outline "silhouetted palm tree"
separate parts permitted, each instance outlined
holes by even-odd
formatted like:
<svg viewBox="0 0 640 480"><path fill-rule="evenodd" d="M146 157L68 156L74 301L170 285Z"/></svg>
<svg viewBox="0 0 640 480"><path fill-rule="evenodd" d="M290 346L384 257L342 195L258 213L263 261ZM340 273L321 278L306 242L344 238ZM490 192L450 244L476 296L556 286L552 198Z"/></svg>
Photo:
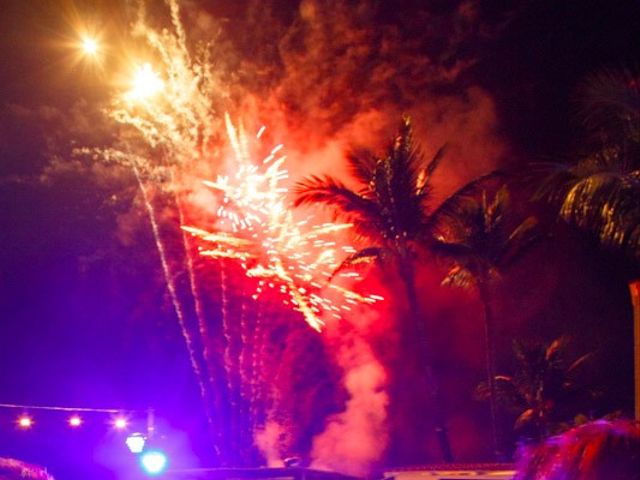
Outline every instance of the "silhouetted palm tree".
<svg viewBox="0 0 640 480"><path fill-rule="evenodd" d="M494 318L491 307L490 284L500 276L500 272L516 260L537 237L535 230L538 221L532 216L516 225L509 217L510 205L510 196L507 187L503 186L498 191L491 202L484 190L480 196L465 196L457 200L456 206L441 215L435 240L431 247L432 252L442 257L449 265L449 270L442 284L477 290L483 306L487 379L490 392L490 405L494 448L497 456L502 457L500 440L498 434L495 374Z"/></svg>
<svg viewBox="0 0 640 480"><path fill-rule="evenodd" d="M537 193L536 197L549 199L559 207L559 215L565 220L595 234L603 246L624 253L633 263L629 288L634 309L634 326L640 332L640 280L638 280L640 264L640 81L628 72L604 72L588 78L581 89L582 109L581 114L585 124L591 133L591 145L585 150L589 152L573 164L543 164L546 180ZM636 417L640 419L640 351L636 350Z"/></svg>
<svg viewBox="0 0 640 480"><path fill-rule="evenodd" d="M514 424L514 430L521 432L531 440L539 441L569 426L573 417L580 413L581 401L591 399L597 392L580 380L580 374L593 354L588 352L569 363L567 357L568 337L560 337L547 344L525 344L515 341L513 346L516 360L516 367L513 375L496 375L494 379L495 391L491 391L487 383L480 383L476 392L479 398L493 400L502 404L518 414Z"/></svg>
<svg viewBox="0 0 640 480"><path fill-rule="evenodd" d="M430 346L425 324L419 315L419 307L415 281L415 261L419 245L428 237L432 222L430 215L430 204L432 188L431 179L444 154L443 146L428 163L414 145L410 118L404 117L398 132L383 156L377 156L367 150L354 151L347 157L353 176L360 184L357 190L351 189L339 180L331 176L312 176L299 183L295 188L296 197L295 204L323 204L333 208L336 215L345 217L353 223L357 235L371 244L367 247L353 254L343 264L343 268L365 260L376 260L396 268L405 288L411 320L401 324L401 338L410 344L417 340L419 360L438 410L438 394L427 354ZM451 461L451 453L442 415L439 411L435 416L441 448L445 461Z"/></svg>

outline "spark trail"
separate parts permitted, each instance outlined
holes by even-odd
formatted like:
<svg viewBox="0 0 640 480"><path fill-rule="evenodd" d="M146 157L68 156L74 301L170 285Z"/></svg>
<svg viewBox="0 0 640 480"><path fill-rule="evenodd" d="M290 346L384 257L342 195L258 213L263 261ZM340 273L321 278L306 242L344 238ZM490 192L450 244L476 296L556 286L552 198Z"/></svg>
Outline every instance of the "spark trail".
<svg viewBox="0 0 640 480"><path fill-rule="evenodd" d="M143 181L138 168L133 165L133 170L140 190L142 194L144 204L150 221L152 232L156 247L159 256L163 274L169 295L189 354L190 362L198 383L202 397L207 401L210 397L210 386L206 381L207 377L206 372L206 365L200 365L205 360L199 356L194 344L194 338L190 333L187 325L184 311L178 296L176 285L172 275L157 221L154 209ZM213 446L217 456L219 456L220 452L216 441ZM212 422L214 420L210 417L208 421Z"/></svg>
<svg viewBox="0 0 640 480"><path fill-rule="evenodd" d="M164 238L158 226L160 220L147 191L151 185L158 191L173 198L179 222L184 223L185 217L179 180L185 173L210 159L220 123L213 105L224 96L211 66L209 45L197 45L197 55L191 55L177 0L166 0L170 15L170 27L159 30L148 25L142 3L132 34L150 49L152 56L134 66L134 73L128 89L116 95L106 114L122 127L118 142L124 146L86 152L132 167L142 195L161 263L162 271L202 396L206 413L214 435L220 437L213 425L213 418L221 416L212 411L213 406L219 399L212 382L210 359L207 349L207 329L195 274L192 253L185 231L178 231L182 238L183 260L167 257L167 244L169 237ZM177 278L187 278L180 289L176 282ZM221 443L219 438L213 442L217 451ZM145 179L142 178L140 168L144 168Z"/></svg>

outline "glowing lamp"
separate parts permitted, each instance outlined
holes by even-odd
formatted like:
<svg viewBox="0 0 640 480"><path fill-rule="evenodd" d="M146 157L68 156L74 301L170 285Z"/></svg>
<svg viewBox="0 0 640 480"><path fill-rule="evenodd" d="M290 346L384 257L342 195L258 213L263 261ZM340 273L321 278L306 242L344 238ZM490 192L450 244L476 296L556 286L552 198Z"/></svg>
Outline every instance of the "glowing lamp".
<svg viewBox="0 0 640 480"><path fill-rule="evenodd" d="M28 429L32 427L33 425L33 420L30 416L26 415L21 415L18 419L17 423L20 428L24 429Z"/></svg>
<svg viewBox="0 0 640 480"><path fill-rule="evenodd" d="M146 439L144 435L140 433L133 433L127 437L125 442L127 446L131 453L138 454L143 452L146 441Z"/></svg>
<svg viewBox="0 0 640 480"><path fill-rule="evenodd" d="M145 472L149 475L158 475L164 472L167 466L168 460L166 455L162 451L156 450L148 450L141 455L140 460L141 465Z"/></svg>
<svg viewBox="0 0 640 480"><path fill-rule="evenodd" d="M128 422L126 418L122 417L116 417L113 421L113 427L118 430L123 430L127 428L128 424Z"/></svg>
<svg viewBox="0 0 640 480"><path fill-rule="evenodd" d="M68 419L68 423L70 427L76 428L81 426L83 422L81 417L78 415L73 415Z"/></svg>

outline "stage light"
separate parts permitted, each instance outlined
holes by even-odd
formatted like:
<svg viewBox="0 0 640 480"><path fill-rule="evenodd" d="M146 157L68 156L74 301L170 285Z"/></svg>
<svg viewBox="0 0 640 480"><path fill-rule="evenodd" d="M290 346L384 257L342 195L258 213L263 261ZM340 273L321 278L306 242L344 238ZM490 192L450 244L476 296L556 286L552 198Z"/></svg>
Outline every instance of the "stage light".
<svg viewBox="0 0 640 480"><path fill-rule="evenodd" d="M68 422L69 426L76 428L81 426L83 422L81 417L78 415L71 415L73 416L69 417Z"/></svg>
<svg viewBox="0 0 640 480"><path fill-rule="evenodd" d="M125 442L131 453L137 454L141 453L144 449L145 444L146 440L145 436L141 433L133 433L127 437Z"/></svg>
<svg viewBox="0 0 640 480"><path fill-rule="evenodd" d="M140 460L141 465L145 472L149 475L158 475L164 472L167 466L168 461L166 455L162 452L158 450L148 450L141 455Z"/></svg>
<svg viewBox="0 0 640 480"><path fill-rule="evenodd" d="M113 421L113 427L118 430L122 430L126 429L128 425L128 421L125 417L119 416L121 417L116 417Z"/></svg>
<svg viewBox="0 0 640 480"><path fill-rule="evenodd" d="M18 419L17 423L20 428L24 429L28 429L32 427L33 425L33 420L30 416L26 415L21 415Z"/></svg>

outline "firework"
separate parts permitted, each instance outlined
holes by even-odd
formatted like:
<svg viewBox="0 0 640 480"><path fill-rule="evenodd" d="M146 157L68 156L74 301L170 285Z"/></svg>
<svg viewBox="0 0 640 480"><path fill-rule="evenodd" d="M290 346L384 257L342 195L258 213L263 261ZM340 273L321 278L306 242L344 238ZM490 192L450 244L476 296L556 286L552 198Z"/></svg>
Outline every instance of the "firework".
<svg viewBox="0 0 640 480"><path fill-rule="evenodd" d="M150 49L154 55L134 64L129 84L116 95L107 113L121 128L117 147L82 153L98 154L101 158L132 167L151 226L169 296L184 338L219 449L237 451L245 422L252 422L253 436L278 407L275 401L280 364L268 361L282 353L279 345L270 345L269 331L290 321L289 311L299 312L311 328L320 332L328 318L340 319L357 304L373 304L383 297L361 294L353 288L360 275L352 270L334 274L345 258L356 251L339 240L353 225L346 223L316 223L313 217L298 219L289 206L287 160L281 143L261 156L263 126L253 140L241 126L235 127L228 116L220 116L214 107L223 104L226 97L216 77L206 45L191 55L176 2L169 0L171 26L160 31L149 27L141 16L133 31ZM186 226L195 223L192 208L202 209L188 194L211 166L221 173L203 184L217 197L214 226L209 228ZM195 264L200 257L215 259L201 276L196 275ZM229 145L231 154L225 166L219 163L223 142ZM158 205L175 207L175 214L168 223ZM211 303L220 310L207 317ZM254 301L269 291L267 302ZM315 338L304 325L294 326ZM174 226L181 225L179 243ZM253 446L252 439L240 441ZM193 243L199 243L198 257ZM204 295L215 298L210 303Z"/></svg>
<svg viewBox="0 0 640 480"><path fill-rule="evenodd" d="M213 74L206 44L197 46L198 55L192 55L189 49L177 1L167 0L171 19L169 27L158 30L147 24L142 8L131 33L147 47L149 57L133 63L129 81L113 98L106 114L121 127L116 147L100 149L78 149L80 154L85 154L130 167L135 175L150 224L168 293L188 351L193 370L197 379L210 423L220 415L212 410L220 395L213 386L207 348L207 329L195 274L189 236L178 230L169 231L165 226L166 221L154 204L169 200L175 207L178 223L184 223L185 216L178 178L201 160L210 156L219 121L213 105L222 95ZM168 244L177 233L181 237L183 252L169 255ZM95 55L100 45L90 38L83 41L82 47L86 55ZM222 442L217 439L216 451Z"/></svg>
<svg viewBox="0 0 640 480"><path fill-rule="evenodd" d="M225 96L211 66L209 45L198 45L198 55L192 55L188 45L177 2L169 1L172 28L158 31L148 26L142 13L134 28L134 35L141 38L155 53L155 61L134 62L134 70L125 92L115 98L109 114L116 122L134 128L142 137L147 145L164 152L165 161L174 165L189 164L207 157L215 141L220 118L212 106Z"/></svg>
<svg viewBox="0 0 640 480"><path fill-rule="evenodd" d="M348 223L326 223L314 225L311 217L296 221L287 203L287 190L282 183L289 177L285 166L286 156L281 155L282 145L276 145L258 165L252 161L248 138L242 128L236 128L226 114L227 135L234 154L234 174L219 177L214 181L204 181L205 185L221 194L222 200L218 209L219 229L211 232L183 225L184 230L204 240L210 246L201 250L201 255L221 259L225 258L238 260L247 277L257 279L258 285L251 298L257 299L266 289L278 290L283 296L283 303L301 313L308 324L317 331L321 331L326 314L338 319L356 303L374 303L382 298L376 295L362 295L351 289L337 283L341 277L353 280L359 276L356 272L333 274L344 258L356 251L351 245L337 245L334 235L353 226Z"/></svg>

